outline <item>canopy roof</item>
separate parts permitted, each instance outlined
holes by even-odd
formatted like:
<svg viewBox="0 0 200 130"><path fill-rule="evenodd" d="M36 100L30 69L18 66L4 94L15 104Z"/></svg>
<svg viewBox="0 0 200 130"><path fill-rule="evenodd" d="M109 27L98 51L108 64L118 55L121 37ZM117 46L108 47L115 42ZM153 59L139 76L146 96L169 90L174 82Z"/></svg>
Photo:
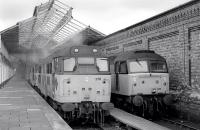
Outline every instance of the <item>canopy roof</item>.
<svg viewBox="0 0 200 130"><path fill-rule="evenodd" d="M51 0L47 2L38 6L36 6L32 17L28 19L18 22L16 25L1 32L2 39L5 45L10 53L18 53L26 51L29 52L33 49L38 48L43 49L47 49L51 50L63 44L67 44L73 40L71 39L75 39L78 37L76 36L81 36L81 42L76 44L89 44L98 40L102 39L105 35L98 31L80 22L72 17L72 7L69 6L57 0Z"/></svg>

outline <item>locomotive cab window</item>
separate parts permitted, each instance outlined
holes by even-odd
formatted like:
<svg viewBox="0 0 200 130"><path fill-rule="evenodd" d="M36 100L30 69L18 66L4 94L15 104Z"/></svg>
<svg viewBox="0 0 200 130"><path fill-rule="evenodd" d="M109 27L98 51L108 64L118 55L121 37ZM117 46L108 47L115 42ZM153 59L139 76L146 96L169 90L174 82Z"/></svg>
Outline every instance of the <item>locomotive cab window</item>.
<svg viewBox="0 0 200 130"><path fill-rule="evenodd" d="M108 59L106 58L97 58L96 61L97 67L100 72L103 71L101 72L105 71L109 71L109 66Z"/></svg>
<svg viewBox="0 0 200 130"><path fill-rule="evenodd" d="M129 65L130 73L136 73L140 72L140 73L144 72L148 72L148 65L147 61L132 61L128 63L130 64Z"/></svg>
<svg viewBox="0 0 200 130"><path fill-rule="evenodd" d="M128 72L127 68L127 64L126 61L122 61L124 62L120 62L120 74L127 74Z"/></svg>
<svg viewBox="0 0 200 130"><path fill-rule="evenodd" d="M165 62L159 61L150 61L150 71L153 73L157 73L155 72L160 73L167 73L167 66Z"/></svg>
<svg viewBox="0 0 200 130"><path fill-rule="evenodd" d="M64 71L73 71L75 67L75 58L66 58L68 59L64 59Z"/></svg>

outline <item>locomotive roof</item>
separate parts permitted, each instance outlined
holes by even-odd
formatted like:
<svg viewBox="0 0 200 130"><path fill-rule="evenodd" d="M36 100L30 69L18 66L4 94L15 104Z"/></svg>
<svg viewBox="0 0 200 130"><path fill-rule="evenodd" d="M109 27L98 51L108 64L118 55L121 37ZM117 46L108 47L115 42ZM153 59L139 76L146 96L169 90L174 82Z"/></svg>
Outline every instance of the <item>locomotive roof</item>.
<svg viewBox="0 0 200 130"><path fill-rule="evenodd" d="M149 50L142 50L138 51L131 51L125 52L122 54L118 56L117 55L114 61L116 62L117 61L131 60L131 59L135 60L133 59L138 60L144 59L149 60L156 60L165 61L165 58L159 55L153 51Z"/></svg>
<svg viewBox="0 0 200 130"><path fill-rule="evenodd" d="M91 56L97 57L101 57L103 56L101 52L100 51L99 47L95 46L92 46L82 45L80 46L75 46L62 48L58 50L51 55L50 56L51 58L64 56L65 57L78 57L76 56L80 57ZM78 48L78 52L75 52L75 48L77 50ZM97 52L93 52L94 49L98 51Z"/></svg>

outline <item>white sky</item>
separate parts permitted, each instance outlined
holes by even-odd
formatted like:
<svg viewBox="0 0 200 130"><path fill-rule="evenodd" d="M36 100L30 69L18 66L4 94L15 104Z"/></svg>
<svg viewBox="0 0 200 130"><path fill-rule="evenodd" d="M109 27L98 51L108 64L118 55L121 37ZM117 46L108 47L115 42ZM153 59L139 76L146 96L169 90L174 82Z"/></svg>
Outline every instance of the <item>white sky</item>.
<svg viewBox="0 0 200 130"><path fill-rule="evenodd" d="M129 26L146 19L162 12L170 9L191 0L59 0L74 8L73 9L73 17L78 20L87 25L89 25L105 34L109 34L122 29ZM35 5L36 6L40 4L48 1L46 0L0 0L0 31L1 31L9 27L14 25L18 22L25 19L32 17Z"/></svg>

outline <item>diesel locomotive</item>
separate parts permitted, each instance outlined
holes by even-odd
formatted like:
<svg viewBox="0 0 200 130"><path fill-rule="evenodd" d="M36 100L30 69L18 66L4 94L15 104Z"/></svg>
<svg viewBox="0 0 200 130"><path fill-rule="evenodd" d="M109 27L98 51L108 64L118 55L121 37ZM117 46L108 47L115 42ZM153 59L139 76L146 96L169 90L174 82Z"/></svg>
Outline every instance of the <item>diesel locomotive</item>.
<svg viewBox="0 0 200 130"><path fill-rule="evenodd" d="M31 70L30 77L30 81L32 85L37 87L37 88L41 93L51 104L53 108L61 112L67 120L71 121L71 120L80 118L85 120L91 120L97 123L104 123L104 117L108 111L114 107L110 101L111 93L111 75L109 67L109 60L104 56L100 52L99 47L89 46L83 46L74 46L69 49L68 48L64 48L57 51L48 57L44 59L39 63L34 65Z"/></svg>
<svg viewBox="0 0 200 130"><path fill-rule="evenodd" d="M169 75L167 65L165 58L157 54L153 51L149 50L141 50L137 51L132 51L126 52L113 58L111 66L112 74L112 102L118 107L123 108L130 112L138 114L142 116L147 116L145 115L153 116L163 111L170 101L169 90Z"/></svg>

